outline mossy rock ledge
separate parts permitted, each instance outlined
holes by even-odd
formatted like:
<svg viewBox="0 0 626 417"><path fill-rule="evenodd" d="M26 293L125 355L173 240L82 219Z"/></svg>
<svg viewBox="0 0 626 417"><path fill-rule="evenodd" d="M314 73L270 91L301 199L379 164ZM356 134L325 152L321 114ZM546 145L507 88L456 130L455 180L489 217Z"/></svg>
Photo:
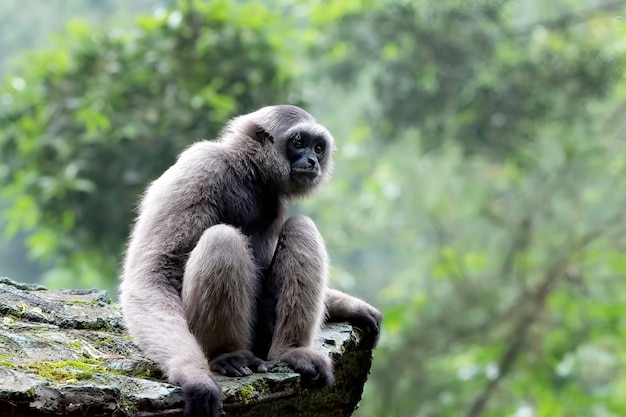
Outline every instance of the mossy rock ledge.
<svg viewBox="0 0 626 417"><path fill-rule="evenodd" d="M112 302L106 292L101 290L48 290L41 286L17 283L0 277L0 417L45 416L116 416L172 417L182 415L184 405L181 389L166 382L153 362L145 358L134 344L124 328L119 307ZM359 331L348 324L332 323L324 328L316 342L316 348L328 354L335 363L336 384L329 388L313 390L300 388L300 376L281 363L270 363L269 373L237 378L219 377L225 397L224 410L226 416L350 416L357 407L372 361L372 351L359 346Z"/></svg>

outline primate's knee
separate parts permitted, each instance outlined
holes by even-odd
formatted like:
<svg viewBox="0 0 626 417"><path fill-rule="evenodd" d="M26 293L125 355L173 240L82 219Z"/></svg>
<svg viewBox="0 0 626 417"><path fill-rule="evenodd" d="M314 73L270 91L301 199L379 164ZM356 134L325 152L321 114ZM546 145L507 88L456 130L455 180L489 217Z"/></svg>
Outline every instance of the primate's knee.
<svg viewBox="0 0 626 417"><path fill-rule="evenodd" d="M222 353L245 348L249 345L256 284L256 266L246 237L234 227L220 224L209 228L205 231L192 251L185 267L181 297L186 315L192 332L197 338L209 358L216 353Z"/></svg>
<svg viewBox="0 0 626 417"><path fill-rule="evenodd" d="M208 228L202 235L189 257L186 268L186 273L190 270L206 274L210 272L209 280L216 273L230 273L239 275L248 273L253 266L253 262L248 243L248 238L235 228L224 224L220 224Z"/></svg>
<svg viewBox="0 0 626 417"><path fill-rule="evenodd" d="M231 226L221 224L210 227L205 231L192 251L186 264L183 282L183 300L192 292L197 295L215 291L215 296L228 296L234 294L241 294L250 295L253 290L256 268L251 251L248 244L248 238L235 228ZM197 286L201 286L201 291L194 291ZM222 299L220 298L212 298L211 300Z"/></svg>
<svg viewBox="0 0 626 417"><path fill-rule="evenodd" d="M326 283L329 265L328 256L323 239L313 221L308 217L300 215L289 218L284 224L279 237L278 243L269 274L269 279L274 281L277 287L288 285L285 280L297 282L299 287L312 285L317 289ZM293 287L293 291L307 290L305 288L299 288Z"/></svg>
<svg viewBox="0 0 626 417"><path fill-rule="evenodd" d="M302 215L299 215L288 218L283 225L282 230L282 234L289 237L294 238L301 238L305 239L311 237L311 235L319 235L321 236L315 224L312 219L307 216Z"/></svg>
<svg viewBox="0 0 626 417"><path fill-rule="evenodd" d="M327 263L327 254L323 239L313 220L306 216L298 215L288 219L284 224L279 237L277 252L276 256L292 256L301 260L308 260L320 262L322 264ZM280 254L281 251L286 253Z"/></svg>

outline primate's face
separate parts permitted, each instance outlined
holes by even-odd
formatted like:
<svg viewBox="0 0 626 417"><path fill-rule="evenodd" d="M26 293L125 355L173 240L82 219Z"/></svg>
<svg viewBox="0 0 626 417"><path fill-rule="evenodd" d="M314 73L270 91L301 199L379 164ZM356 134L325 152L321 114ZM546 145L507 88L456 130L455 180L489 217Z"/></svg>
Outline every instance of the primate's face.
<svg viewBox="0 0 626 417"><path fill-rule="evenodd" d="M314 181L321 176L325 164L326 153L328 146L328 141L324 134L317 134L306 131L297 130L289 135L286 146L286 154L290 164L290 173L292 180L299 182Z"/></svg>
<svg viewBox="0 0 626 417"><path fill-rule="evenodd" d="M256 164L263 167L263 172L274 179L281 194L291 197L300 197L310 193L316 188L330 179L333 169L334 139L327 129L316 121L313 117L298 107L287 105L266 107L239 119L243 121L247 117L251 120L255 129L254 135L248 134L260 145L254 158Z"/></svg>

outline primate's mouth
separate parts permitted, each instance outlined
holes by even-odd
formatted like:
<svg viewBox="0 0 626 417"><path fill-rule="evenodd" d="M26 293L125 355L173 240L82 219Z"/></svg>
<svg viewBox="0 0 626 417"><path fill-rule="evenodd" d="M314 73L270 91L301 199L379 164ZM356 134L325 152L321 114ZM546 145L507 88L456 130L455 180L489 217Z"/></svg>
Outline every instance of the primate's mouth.
<svg viewBox="0 0 626 417"><path fill-rule="evenodd" d="M314 168L291 168L291 176L294 177L299 177L314 178L318 176L318 170Z"/></svg>

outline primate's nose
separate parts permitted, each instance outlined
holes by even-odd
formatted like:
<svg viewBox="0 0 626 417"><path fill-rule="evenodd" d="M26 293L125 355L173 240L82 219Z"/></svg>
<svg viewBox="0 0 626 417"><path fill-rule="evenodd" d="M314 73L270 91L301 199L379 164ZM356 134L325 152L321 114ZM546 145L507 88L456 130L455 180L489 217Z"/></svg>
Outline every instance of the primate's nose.
<svg viewBox="0 0 626 417"><path fill-rule="evenodd" d="M308 158L308 161L311 168L316 166L316 160L312 158Z"/></svg>

